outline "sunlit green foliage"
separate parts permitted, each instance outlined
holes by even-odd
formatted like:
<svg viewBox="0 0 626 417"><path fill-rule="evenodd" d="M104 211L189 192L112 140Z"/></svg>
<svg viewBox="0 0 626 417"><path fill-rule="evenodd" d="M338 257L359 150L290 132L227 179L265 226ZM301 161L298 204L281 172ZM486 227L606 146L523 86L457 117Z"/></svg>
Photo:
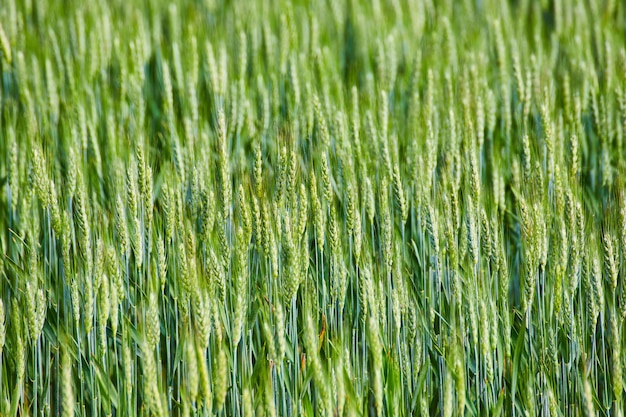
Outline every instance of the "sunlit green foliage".
<svg viewBox="0 0 626 417"><path fill-rule="evenodd" d="M319 416L352 415L425 416L622 415L626 273L626 3L616 0L399 0L292 2L281 0L113 0L109 1L3 0L0 9L0 416L131 416Z"/></svg>

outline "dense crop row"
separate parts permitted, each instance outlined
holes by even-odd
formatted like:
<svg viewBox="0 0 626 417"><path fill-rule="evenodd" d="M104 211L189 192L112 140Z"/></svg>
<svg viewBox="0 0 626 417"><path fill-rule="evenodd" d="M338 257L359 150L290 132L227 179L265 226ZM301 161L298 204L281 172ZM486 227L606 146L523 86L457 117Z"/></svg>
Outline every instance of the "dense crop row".
<svg viewBox="0 0 626 417"><path fill-rule="evenodd" d="M0 10L0 416L335 415L622 415L626 273L626 4L615 0L510 1L356 0L314 2L190 0L104 1L4 0Z"/></svg>

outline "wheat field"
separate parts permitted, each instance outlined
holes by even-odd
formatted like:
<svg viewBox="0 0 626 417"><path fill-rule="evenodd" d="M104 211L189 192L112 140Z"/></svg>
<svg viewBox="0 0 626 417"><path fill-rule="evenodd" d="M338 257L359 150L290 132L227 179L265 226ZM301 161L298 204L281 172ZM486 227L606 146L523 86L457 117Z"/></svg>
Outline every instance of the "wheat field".
<svg viewBox="0 0 626 417"><path fill-rule="evenodd" d="M621 0L329 0L311 1L263 0L2 0L0 14L0 416L589 416L623 416L626 292L626 5Z"/></svg>

